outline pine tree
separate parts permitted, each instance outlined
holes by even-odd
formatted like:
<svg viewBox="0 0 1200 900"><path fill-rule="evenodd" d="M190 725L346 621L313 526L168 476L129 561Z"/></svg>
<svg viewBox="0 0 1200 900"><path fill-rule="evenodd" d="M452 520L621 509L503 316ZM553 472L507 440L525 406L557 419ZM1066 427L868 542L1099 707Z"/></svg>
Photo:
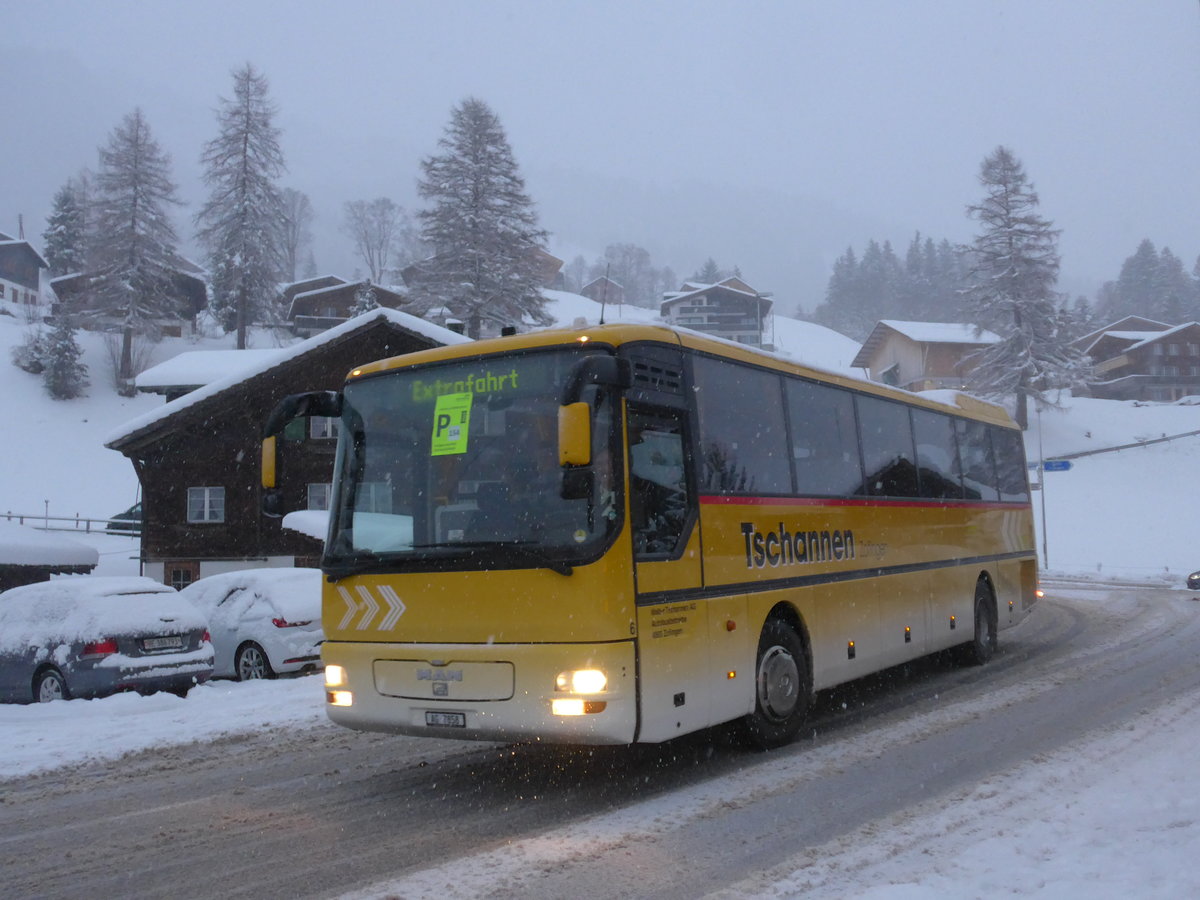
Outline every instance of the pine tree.
<svg viewBox="0 0 1200 900"><path fill-rule="evenodd" d="M420 264L415 294L425 308L445 305L467 322L468 334L478 338L484 321L501 326L529 320L536 324L550 324L541 290L540 251L544 251L547 233L538 226L534 205L528 194L504 131L495 113L482 101L469 97L452 110L451 119L439 143L442 153L422 159L419 194L432 205L418 213L422 238L435 255Z"/></svg>
<svg viewBox="0 0 1200 900"><path fill-rule="evenodd" d="M988 396L1016 395L1016 421L1023 430L1028 426L1028 396L1046 402L1047 391L1081 381L1087 369L1082 354L1070 346L1069 323L1059 307L1059 296L1054 292L1060 263L1057 247L1059 231L1036 211L1040 201L1021 164L1008 148L1001 146L983 160L978 178L986 193L983 201L968 207L968 214L979 220L982 228L971 245L972 265L966 299L975 325L998 333L1002 339L971 356L973 388Z"/></svg>
<svg viewBox="0 0 1200 900"><path fill-rule="evenodd" d="M695 274L691 280L697 283L709 285L718 283L725 278L724 274L713 257L709 257Z"/></svg>
<svg viewBox="0 0 1200 900"><path fill-rule="evenodd" d="M361 283L357 286L355 293L355 301L352 309L351 316L355 317L380 307L374 287L369 280Z"/></svg>
<svg viewBox="0 0 1200 900"><path fill-rule="evenodd" d="M75 338L75 327L67 315L58 315L48 337L44 358L43 382L47 391L52 398L58 400L72 399L81 395L89 383L87 376L87 366L81 362L82 351Z"/></svg>
<svg viewBox="0 0 1200 900"><path fill-rule="evenodd" d="M166 212L168 206L179 204L175 185L169 177L170 159L154 139L140 109L135 109L114 129L106 146L100 149L94 208L95 232L90 241L91 303L88 316L120 318L122 325L121 347L117 365L118 390L125 395L133 395L133 334L155 331L155 320L181 315L172 281L178 260L176 232Z"/></svg>
<svg viewBox="0 0 1200 900"><path fill-rule="evenodd" d="M1134 253L1123 262L1118 278L1103 310L1104 315L1112 321L1128 315L1139 315L1153 319L1156 313L1156 294L1158 289L1160 260L1155 244L1148 239L1143 239Z"/></svg>
<svg viewBox="0 0 1200 900"><path fill-rule="evenodd" d="M316 278L319 272L314 253L310 250L307 256L304 268L302 272L302 277L306 279Z"/></svg>
<svg viewBox="0 0 1200 900"><path fill-rule="evenodd" d="M314 219L314 214L310 199L305 193L290 187L281 190L281 198L283 205L283 217L281 221L281 251L283 255L283 277L289 282L296 282L301 255L307 250L311 253L312 235L311 226Z"/></svg>
<svg viewBox="0 0 1200 900"><path fill-rule="evenodd" d="M53 201L52 211L47 220L47 227L43 234L45 259L53 276L58 276L80 272L84 269L86 254L86 199L81 196L75 181L70 178L57 192Z"/></svg>
<svg viewBox="0 0 1200 900"><path fill-rule="evenodd" d="M226 331L237 331L237 349L245 349L247 327L257 320L276 318L273 302L284 266L280 225L285 219L283 199L276 181L285 169L277 128L273 124L275 109L268 96L268 80L249 63L233 72L234 99L221 98L217 112L218 135L205 145L201 158L209 198L196 216L197 238L206 247L211 281L211 305Z"/></svg>

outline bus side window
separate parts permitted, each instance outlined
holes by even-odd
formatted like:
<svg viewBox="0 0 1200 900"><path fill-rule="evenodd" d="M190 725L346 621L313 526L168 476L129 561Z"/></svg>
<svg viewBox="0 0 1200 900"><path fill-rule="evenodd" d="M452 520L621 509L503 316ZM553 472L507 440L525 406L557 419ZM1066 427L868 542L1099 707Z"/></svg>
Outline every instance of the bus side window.
<svg viewBox="0 0 1200 900"><path fill-rule="evenodd" d="M635 555L639 557L669 557L678 550L688 518L689 503L684 450L684 429L681 413L640 410L631 407L628 418L630 473L630 501L632 533Z"/></svg>

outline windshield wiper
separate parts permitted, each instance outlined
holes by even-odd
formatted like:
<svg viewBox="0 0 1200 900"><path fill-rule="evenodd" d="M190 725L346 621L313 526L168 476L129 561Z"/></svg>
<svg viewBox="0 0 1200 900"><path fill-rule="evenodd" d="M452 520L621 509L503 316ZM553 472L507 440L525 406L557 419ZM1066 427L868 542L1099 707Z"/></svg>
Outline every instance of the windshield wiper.
<svg viewBox="0 0 1200 900"><path fill-rule="evenodd" d="M492 540L488 541L460 541L420 544L413 545L413 549L450 549L454 550L471 549L494 549L501 548L512 551L514 556L533 563L542 568L546 568L564 576L573 574L573 568L570 564L551 558L546 554L527 545L533 542L518 540Z"/></svg>

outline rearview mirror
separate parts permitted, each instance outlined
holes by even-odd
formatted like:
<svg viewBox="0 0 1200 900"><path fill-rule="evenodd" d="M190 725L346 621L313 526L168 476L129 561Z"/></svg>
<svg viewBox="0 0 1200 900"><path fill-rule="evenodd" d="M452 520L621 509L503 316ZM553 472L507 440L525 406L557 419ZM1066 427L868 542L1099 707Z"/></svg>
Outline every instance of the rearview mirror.
<svg viewBox="0 0 1200 900"><path fill-rule="evenodd" d="M265 438L279 433L290 420L299 417L322 417L335 418L340 417L342 408L342 395L334 391L315 391L290 395L284 398L276 405L267 418L263 432Z"/></svg>
<svg viewBox="0 0 1200 900"><path fill-rule="evenodd" d="M558 445L560 466L588 466L591 462L591 425L589 404L585 402L574 402L558 408Z"/></svg>

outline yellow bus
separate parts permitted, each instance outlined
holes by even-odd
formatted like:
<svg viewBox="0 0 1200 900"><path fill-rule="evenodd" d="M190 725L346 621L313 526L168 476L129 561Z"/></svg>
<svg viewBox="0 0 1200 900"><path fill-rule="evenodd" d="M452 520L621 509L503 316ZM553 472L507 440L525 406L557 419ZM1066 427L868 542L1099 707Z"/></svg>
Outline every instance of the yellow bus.
<svg viewBox="0 0 1200 900"><path fill-rule="evenodd" d="M340 422L328 534L322 560L327 712L334 722L356 729L451 738L605 744L661 741L721 723L737 722L752 741L767 748L788 742L799 731L814 692L950 647L977 664L993 656L998 632L1024 619L1036 601L1035 541L1021 434L1001 408L951 391L936 399L798 365L779 356L686 331L642 325L607 325L577 330L553 330L445 347L371 363L351 371L342 391L295 395L277 406L264 430L264 488L275 485L273 435L296 416L333 416Z"/></svg>

